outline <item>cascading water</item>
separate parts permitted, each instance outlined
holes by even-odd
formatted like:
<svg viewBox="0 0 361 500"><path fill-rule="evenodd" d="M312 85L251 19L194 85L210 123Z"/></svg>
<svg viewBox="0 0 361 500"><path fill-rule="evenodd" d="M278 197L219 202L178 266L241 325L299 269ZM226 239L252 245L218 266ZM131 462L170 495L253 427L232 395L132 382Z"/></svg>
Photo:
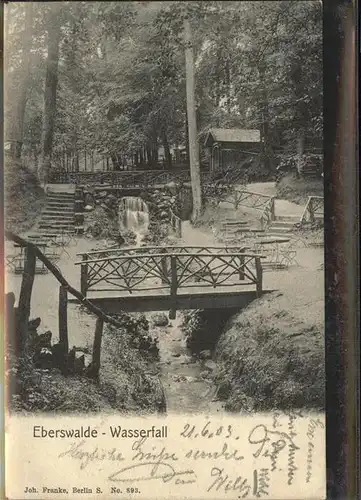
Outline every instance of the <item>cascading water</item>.
<svg viewBox="0 0 361 500"><path fill-rule="evenodd" d="M119 209L119 226L125 230L132 230L136 236L136 245L139 246L142 239L148 230L149 224L149 212L147 204L140 198L134 197L123 197L120 202Z"/></svg>

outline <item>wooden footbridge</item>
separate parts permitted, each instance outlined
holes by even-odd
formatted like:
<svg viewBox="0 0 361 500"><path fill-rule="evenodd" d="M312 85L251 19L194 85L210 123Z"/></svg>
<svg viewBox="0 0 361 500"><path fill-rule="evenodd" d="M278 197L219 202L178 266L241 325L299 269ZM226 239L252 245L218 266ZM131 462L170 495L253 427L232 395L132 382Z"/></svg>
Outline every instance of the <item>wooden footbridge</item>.
<svg viewBox="0 0 361 500"><path fill-rule="evenodd" d="M80 265L81 283L81 292L87 299L107 313L115 313L120 310L131 312L169 310L171 319L175 317L176 310L193 309L238 308L246 305L263 293L261 255L247 252L244 247L233 247L171 246L124 248L110 249L80 254L81 260L75 264Z"/></svg>

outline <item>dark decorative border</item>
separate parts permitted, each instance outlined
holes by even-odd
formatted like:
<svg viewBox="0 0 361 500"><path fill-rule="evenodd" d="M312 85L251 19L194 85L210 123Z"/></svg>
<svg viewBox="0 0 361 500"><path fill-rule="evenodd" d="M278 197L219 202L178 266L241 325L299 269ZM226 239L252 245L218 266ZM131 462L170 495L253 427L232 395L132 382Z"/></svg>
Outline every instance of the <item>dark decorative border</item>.
<svg viewBox="0 0 361 500"><path fill-rule="evenodd" d="M359 454L357 449L359 430L356 425L359 420L358 372L359 358L359 294L357 277L358 271L358 216L357 121L357 13L356 2L325 0L324 5L324 156L325 207L326 319L325 331L327 370L327 405L327 464L328 482L327 499L359 498L358 474Z"/></svg>

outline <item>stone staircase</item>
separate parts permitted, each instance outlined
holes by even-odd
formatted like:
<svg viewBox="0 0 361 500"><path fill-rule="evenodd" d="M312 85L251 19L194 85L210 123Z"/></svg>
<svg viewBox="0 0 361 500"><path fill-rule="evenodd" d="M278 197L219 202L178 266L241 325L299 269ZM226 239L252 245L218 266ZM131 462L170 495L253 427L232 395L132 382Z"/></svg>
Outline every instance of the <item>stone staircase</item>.
<svg viewBox="0 0 361 500"><path fill-rule="evenodd" d="M257 227L246 221L225 220L222 224L220 228L221 238L224 243L231 243L238 238L245 235L250 236L259 234L263 234L265 231L259 227Z"/></svg>
<svg viewBox="0 0 361 500"><path fill-rule="evenodd" d="M39 223L39 230L43 233L75 233L74 200L74 193L68 192L56 192L48 191L47 196L47 203L41 215L41 219Z"/></svg>
<svg viewBox="0 0 361 500"><path fill-rule="evenodd" d="M280 236L284 237L288 235L287 234L292 232L300 223L300 217L295 215L288 216L277 216L275 220L271 222L267 229L267 235L274 237Z"/></svg>

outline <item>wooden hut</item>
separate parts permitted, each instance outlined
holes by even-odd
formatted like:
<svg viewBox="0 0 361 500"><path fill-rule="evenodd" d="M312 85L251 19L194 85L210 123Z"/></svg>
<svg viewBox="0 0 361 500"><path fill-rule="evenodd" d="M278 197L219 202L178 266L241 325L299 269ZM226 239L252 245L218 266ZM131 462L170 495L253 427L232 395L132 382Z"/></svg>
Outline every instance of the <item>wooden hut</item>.
<svg viewBox="0 0 361 500"><path fill-rule="evenodd" d="M229 129L213 128L208 131L204 144L209 151L210 161L210 172L223 171L234 166L240 165L246 159L259 154L261 147L261 135L259 130L235 129Z"/></svg>

